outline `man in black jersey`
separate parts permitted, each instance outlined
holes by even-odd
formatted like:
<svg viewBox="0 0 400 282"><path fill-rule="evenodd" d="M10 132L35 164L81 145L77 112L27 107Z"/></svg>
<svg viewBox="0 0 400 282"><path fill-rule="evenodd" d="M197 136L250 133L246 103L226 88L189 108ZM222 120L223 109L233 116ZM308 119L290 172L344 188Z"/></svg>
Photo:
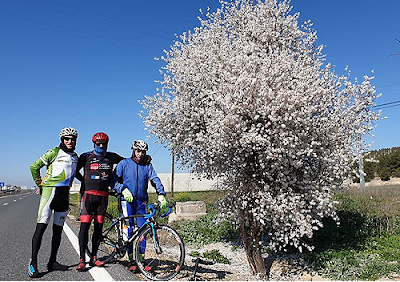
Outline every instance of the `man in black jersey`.
<svg viewBox="0 0 400 282"><path fill-rule="evenodd" d="M76 178L81 181L81 212L80 219L81 223L79 235L80 257L80 261L76 269L79 271L86 271L85 250L88 243L88 232L92 219L94 220L94 230L92 240L92 257L89 263L92 266L103 266L105 263L97 258L97 252L101 238L101 234L108 203L108 188L111 184L113 173L113 165L118 163L124 158L117 154L112 152L107 152L107 148L109 139L108 135L102 132L99 132L93 135L92 140L94 144L94 150L89 152L84 153L79 156L76 174ZM79 170L84 167L84 175L82 176Z"/></svg>

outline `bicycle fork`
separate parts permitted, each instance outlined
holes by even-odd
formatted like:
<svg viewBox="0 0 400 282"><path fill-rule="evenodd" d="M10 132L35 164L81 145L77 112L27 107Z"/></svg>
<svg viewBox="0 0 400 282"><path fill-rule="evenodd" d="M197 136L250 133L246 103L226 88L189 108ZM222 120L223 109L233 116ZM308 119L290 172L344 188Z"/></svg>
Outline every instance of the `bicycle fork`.
<svg viewBox="0 0 400 282"><path fill-rule="evenodd" d="M153 236L154 246L155 250L158 255L161 254L162 254L162 250L159 243L157 234L156 229L155 229L153 224L150 224L151 228L152 228L152 232Z"/></svg>

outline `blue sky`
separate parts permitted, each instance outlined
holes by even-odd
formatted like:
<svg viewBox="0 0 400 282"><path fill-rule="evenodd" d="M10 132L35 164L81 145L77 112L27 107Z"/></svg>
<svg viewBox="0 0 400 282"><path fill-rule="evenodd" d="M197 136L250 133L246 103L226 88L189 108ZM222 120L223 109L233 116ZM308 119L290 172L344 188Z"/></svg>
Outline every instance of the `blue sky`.
<svg viewBox="0 0 400 282"><path fill-rule="evenodd" d="M98 131L105 131L111 138L109 149L127 157L131 154L130 145L134 139L145 139L147 135L142 120L137 114L141 107L137 102L147 95L155 95L157 84L154 80L160 79L159 70L163 63L153 58L162 56L162 49L169 49L175 39L174 35L190 30L198 25L199 8L215 10L220 4L215 0L132 1L128 0L110 1L100 0L70 1L52 0L1 0L0 5L0 98L1 112L0 133L0 181L16 185L34 185L29 169L30 164L47 150L59 144L58 134L61 128L73 125L79 132L77 150L78 154L92 149L91 136ZM301 12L301 21L310 19L318 32L319 44L324 44L328 62L336 65L336 72L340 75L348 64L354 79L375 70L374 85L383 95L378 104L400 100L400 55L389 56L400 52L400 43L395 40L400 37L400 23L398 19L400 1L345 1L292 0L293 12ZM400 107L385 108L382 113L389 118L379 122L376 129L373 149L400 146L400 132L398 128L400 117ZM151 137L149 153L153 156L153 164L157 172L171 172L171 158L167 150L161 147Z"/></svg>

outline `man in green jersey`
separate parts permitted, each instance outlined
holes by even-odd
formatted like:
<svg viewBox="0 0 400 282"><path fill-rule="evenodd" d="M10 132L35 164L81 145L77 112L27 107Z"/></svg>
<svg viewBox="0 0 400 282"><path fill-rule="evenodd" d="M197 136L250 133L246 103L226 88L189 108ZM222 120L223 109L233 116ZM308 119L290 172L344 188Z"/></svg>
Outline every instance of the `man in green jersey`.
<svg viewBox="0 0 400 282"><path fill-rule="evenodd" d="M33 163L30 168L33 178L38 188L36 193L41 195L38 214L36 229L32 239L32 254L28 269L28 275L32 278L37 278L41 276L38 271L37 262L37 258L43 235L54 211L53 222L53 230L51 246L51 253L49 261L47 265L48 271L58 270L65 271L69 267L59 264L56 260L57 251L60 245L63 227L69 208L69 190L75 176L76 168L78 161L78 156L75 152L76 143L78 135L77 131L71 127L61 129L60 135L61 141L60 145L50 150ZM42 181L40 174L40 170L43 166L47 166L46 175Z"/></svg>

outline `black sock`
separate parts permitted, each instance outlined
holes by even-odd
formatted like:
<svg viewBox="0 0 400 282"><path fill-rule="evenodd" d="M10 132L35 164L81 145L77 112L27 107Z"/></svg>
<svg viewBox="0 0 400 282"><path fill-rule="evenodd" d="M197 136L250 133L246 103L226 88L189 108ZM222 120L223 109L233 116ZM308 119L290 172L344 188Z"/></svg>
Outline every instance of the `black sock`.
<svg viewBox="0 0 400 282"><path fill-rule="evenodd" d="M79 236L79 243L80 253L80 257L84 262L85 260L85 253L88 242L88 231L90 227L90 223L81 223L80 227Z"/></svg>
<svg viewBox="0 0 400 282"><path fill-rule="evenodd" d="M60 226L53 224L53 231L51 249L51 256L50 254L49 264L56 262L56 258L57 254L61 241L61 237L63 229L63 226Z"/></svg>
<svg viewBox="0 0 400 282"><path fill-rule="evenodd" d="M40 249L43 235L47 227L47 224L41 223L37 223L35 232L32 239L32 251L31 264L37 271L37 258L39 250Z"/></svg>
<svg viewBox="0 0 400 282"><path fill-rule="evenodd" d="M103 224L102 223L98 223L94 222L94 231L92 241L92 256L97 255L97 252L99 247L102 231Z"/></svg>

